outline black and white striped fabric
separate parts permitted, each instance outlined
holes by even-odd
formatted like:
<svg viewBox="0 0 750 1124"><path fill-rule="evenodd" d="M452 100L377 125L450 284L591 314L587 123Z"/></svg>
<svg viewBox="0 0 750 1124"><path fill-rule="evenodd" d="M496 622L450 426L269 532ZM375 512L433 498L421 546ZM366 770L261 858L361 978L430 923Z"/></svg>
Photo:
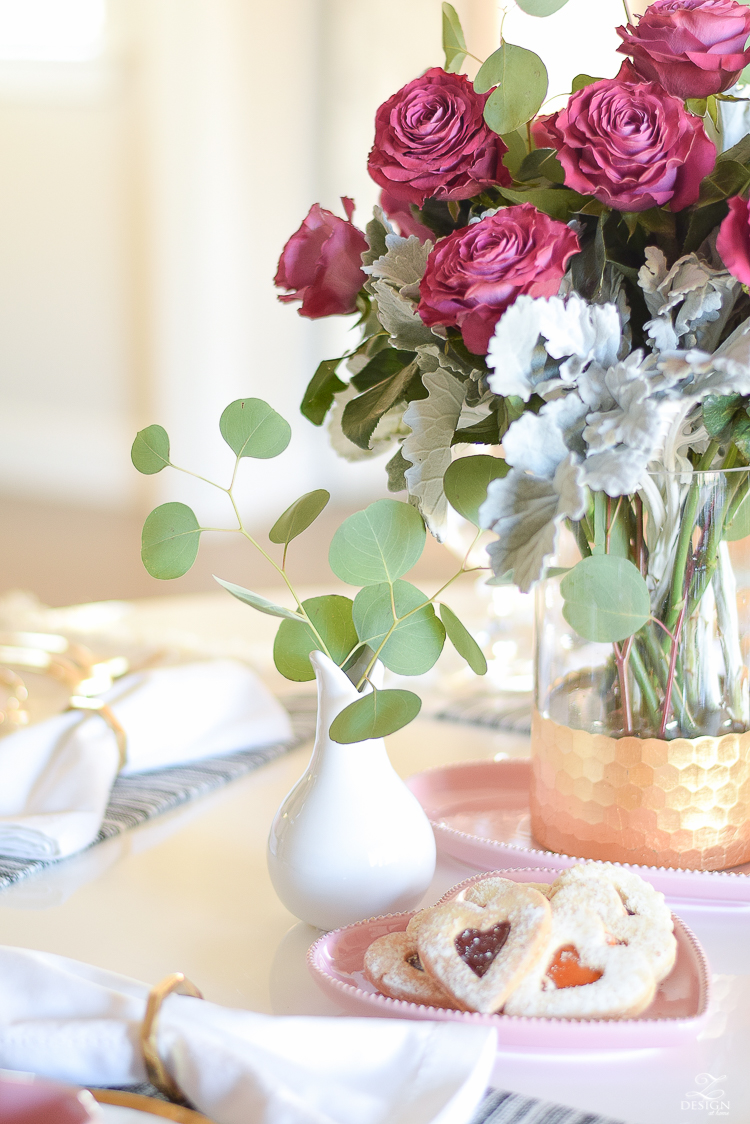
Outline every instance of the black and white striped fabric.
<svg viewBox="0 0 750 1124"><path fill-rule="evenodd" d="M498 1091L494 1091L485 1098L470 1124L625 1124L609 1117L605 1117L511 1093Z"/></svg>
<svg viewBox="0 0 750 1124"><path fill-rule="evenodd" d="M602 1116L512 1093L494 1090L487 1094L469 1124L625 1124L625 1122ZM131 1092L161 1100L167 1100L154 1086L145 1083L134 1087L117 1086L118 1091Z"/></svg>
<svg viewBox="0 0 750 1124"><path fill-rule="evenodd" d="M440 720L471 725L518 734L531 734L531 700L529 695L521 695L520 699L507 696L476 695L452 700L434 716Z"/></svg>
<svg viewBox="0 0 750 1124"><path fill-rule="evenodd" d="M116 778L98 837L92 845L135 827L149 819L214 790L272 760L312 737L314 733L317 702L315 694L286 697L280 700L289 712L293 728L292 741L212 757L162 769ZM14 859L0 855L0 890L20 881L38 869L56 864L48 860Z"/></svg>

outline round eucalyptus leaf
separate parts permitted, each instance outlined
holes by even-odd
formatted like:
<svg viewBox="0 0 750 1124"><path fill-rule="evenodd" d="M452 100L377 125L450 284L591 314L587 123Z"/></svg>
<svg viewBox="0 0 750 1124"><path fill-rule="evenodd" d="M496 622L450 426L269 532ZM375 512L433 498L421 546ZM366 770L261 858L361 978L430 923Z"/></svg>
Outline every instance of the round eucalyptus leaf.
<svg viewBox="0 0 750 1124"><path fill-rule="evenodd" d="M357 635L352 620L352 600L338 594L307 599L303 606L334 662L341 665L357 643ZM321 641L315 635L306 621L300 622L286 619L282 621L277 632L273 649L274 662L278 671L288 679L299 682L315 679L315 674L309 659L310 652L321 649Z"/></svg>
<svg viewBox="0 0 750 1124"><path fill-rule="evenodd" d="M142 561L149 574L156 578L165 580L183 576L193 565L198 551L201 529L194 512L187 505L177 502L170 502L160 506L150 513L145 521L142 533Z"/></svg>
<svg viewBox="0 0 750 1124"><path fill-rule="evenodd" d="M564 601L563 616L581 637L590 641L603 642L622 641L635 633L644 625L651 615L649 591L645 581L634 564L627 559L615 555L601 554L585 558L576 564L561 581L560 588Z"/></svg>
<svg viewBox="0 0 750 1124"><path fill-rule="evenodd" d="M479 528L479 508L487 496L487 489L490 481L507 475L509 467L504 460L486 455L478 455L459 458L451 463L444 475L444 490L449 503L461 515Z"/></svg>
<svg viewBox="0 0 750 1124"><path fill-rule="evenodd" d="M220 429L222 437L238 457L250 457L258 459L269 459L277 456L285 450L291 438L291 429L288 422L267 403L257 398L238 399L227 406L220 418Z"/></svg>
<svg viewBox="0 0 750 1124"><path fill-rule="evenodd" d="M168 435L165 429L158 425L151 425L137 433L131 449L131 459L134 466L140 473L147 475L155 474L159 472L170 464L170 443Z"/></svg>
<svg viewBox="0 0 750 1124"><path fill-rule="evenodd" d="M379 658L386 667L398 674L415 675L424 673L434 665L442 650L445 639L445 629L424 594L410 583L400 580L393 583L393 601L399 621L379 654ZM391 586L387 583L365 586L354 599L353 620L359 640L367 644L375 653L394 624L393 608L391 602Z"/></svg>
<svg viewBox="0 0 750 1124"><path fill-rule="evenodd" d="M413 692L397 689L374 691L351 703L339 714L330 727L330 735L333 741L349 744L386 736L404 727L416 717L421 708L421 700Z"/></svg>
<svg viewBox="0 0 750 1124"><path fill-rule="evenodd" d="M346 519L337 530L332 540L329 553L329 563L335 575L346 583L359 586L394 581L410 570L420 558L424 549L426 533L422 518L414 507L402 501L384 499L377 501Z"/></svg>
<svg viewBox="0 0 750 1124"><path fill-rule="evenodd" d="M479 646L463 624L447 605L440 604L440 616L448 637L456 650L477 675L484 675L487 671L487 662Z"/></svg>
<svg viewBox="0 0 750 1124"><path fill-rule="evenodd" d="M526 14L537 17L546 17L552 15L563 7L569 0L517 0L518 7Z"/></svg>
<svg viewBox="0 0 750 1124"><path fill-rule="evenodd" d="M484 105L484 118L490 129L499 134L508 133L523 126L537 114L545 99L548 87L548 78L545 64L535 53L510 43L503 43L501 47L485 62L477 75L474 85L476 92L484 92L495 87Z"/></svg>
<svg viewBox="0 0 750 1124"><path fill-rule="evenodd" d="M324 489L318 489L302 496L291 505L276 522L269 532L269 538L271 542L286 545L309 527L323 510L330 499L330 493Z"/></svg>

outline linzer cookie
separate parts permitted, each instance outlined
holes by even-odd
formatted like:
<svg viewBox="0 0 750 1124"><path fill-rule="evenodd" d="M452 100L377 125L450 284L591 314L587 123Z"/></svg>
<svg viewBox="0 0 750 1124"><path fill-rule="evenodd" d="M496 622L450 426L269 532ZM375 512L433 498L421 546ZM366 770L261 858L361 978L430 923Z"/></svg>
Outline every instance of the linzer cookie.
<svg viewBox="0 0 750 1124"><path fill-rule="evenodd" d="M395 999L436 1007L453 1008L455 1005L451 997L439 983L423 969L414 937L407 931L387 934L375 940L366 951L364 965L365 974L372 984L383 994Z"/></svg>
<svg viewBox="0 0 750 1124"><path fill-rule="evenodd" d="M508 996L546 950L551 926L550 903L533 888L509 881L506 888L499 888L499 892L484 906L468 901L453 901L428 911L417 932L417 944L421 963L451 995L460 1008L489 1014L500 1009Z"/></svg>
<svg viewBox="0 0 750 1124"><path fill-rule="evenodd" d="M639 949L617 942L600 916L590 908L591 887L566 887L551 897L551 930L546 950L535 966L519 983L505 1003L504 1014L579 1019L637 1016L649 1005L655 995L656 983L652 968L646 956Z"/></svg>
<svg viewBox="0 0 750 1124"><path fill-rule="evenodd" d="M563 872L551 887L553 896L564 889L568 893L572 887L589 887L588 906L601 916L610 933L621 943L639 949L649 960L657 983L666 977L674 965L677 947L674 935L671 913L664 901L664 896L636 874L612 864L588 863L575 866ZM622 907L618 914L611 906L612 890L617 895Z"/></svg>

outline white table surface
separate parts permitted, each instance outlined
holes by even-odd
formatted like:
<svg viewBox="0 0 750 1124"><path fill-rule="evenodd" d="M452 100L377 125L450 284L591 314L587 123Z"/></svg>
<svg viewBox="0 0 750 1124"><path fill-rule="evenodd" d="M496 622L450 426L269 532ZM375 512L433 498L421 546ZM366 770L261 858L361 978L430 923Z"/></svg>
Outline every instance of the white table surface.
<svg viewBox="0 0 750 1124"><path fill-rule="evenodd" d="M319 932L295 919L276 898L265 867L265 841L276 808L305 767L310 745L295 750L222 789L93 848L0 893L0 943L55 952L153 983L172 971L183 971L213 1002L279 1014L339 1014L309 976L304 955ZM711 1114L691 1092L699 1089L701 1074L717 1078L724 1093L720 1115L732 1124L750 1123L750 907L701 908L680 903L675 908L702 942L713 972L712 1016L697 1042L678 1048L584 1052L501 1048L493 1080L498 1087L610 1115L629 1124L692 1124ZM128 607L129 618L148 636L182 633L219 650L223 641L245 649L265 671L272 625L228 598L213 594L186 598L162 598ZM448 762L528 753L527 739L423 718L387 740L392 763L402 776ZM453 860L441 859L425 905L472 872ZM280 681L266 672L276 688Z"/></svg>

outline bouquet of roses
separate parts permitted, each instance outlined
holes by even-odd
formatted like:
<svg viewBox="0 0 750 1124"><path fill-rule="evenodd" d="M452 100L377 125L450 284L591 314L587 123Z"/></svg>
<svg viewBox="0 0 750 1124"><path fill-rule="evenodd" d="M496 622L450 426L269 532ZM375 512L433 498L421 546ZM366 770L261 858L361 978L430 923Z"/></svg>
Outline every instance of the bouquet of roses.
<svg viewBox="0 0 750 1124"><path fill-rule="evenodd" d="M498 536L487 549L496 581L514 580L524 591L548 572L562 524L573 533L581 559L561 578L565 617L581 638L611 644L615 707L621 733L645 732L665 737L750 725L746 674L739 643L735 589L728 543L750 533L747 471L750 460L750 134L727 147L724 140L744 111L741 85L731 94L749 60L750 8L733 0L655 0L642 18L617 29L625 59L615 79L578 75L563 109L544 114L547 80L544 64L534 53L503 40L471 82L460 72L468 51L455 9L443 3L444 68L433 68L395 93L378 111L368 171L382 188L381 203L363 232L354 225L352 200L344 199L345 220L315 205L283 250L276 278L284 301L301 301L300 314L312 318L358 312L362 339L350 354L320 363L304 395L301 413L318 426L329 413L332 444L347 458L371 456L394 447L387 469L389 489L404 490L438 539L444 532L447 504ZM713 691L691 677L690 652L705 629L708 598L717 623ZM517 0L523 11L543 17L564 6L561 0ZM453 458L454 446L467 444L502 448L502 455Z"/></svg>

